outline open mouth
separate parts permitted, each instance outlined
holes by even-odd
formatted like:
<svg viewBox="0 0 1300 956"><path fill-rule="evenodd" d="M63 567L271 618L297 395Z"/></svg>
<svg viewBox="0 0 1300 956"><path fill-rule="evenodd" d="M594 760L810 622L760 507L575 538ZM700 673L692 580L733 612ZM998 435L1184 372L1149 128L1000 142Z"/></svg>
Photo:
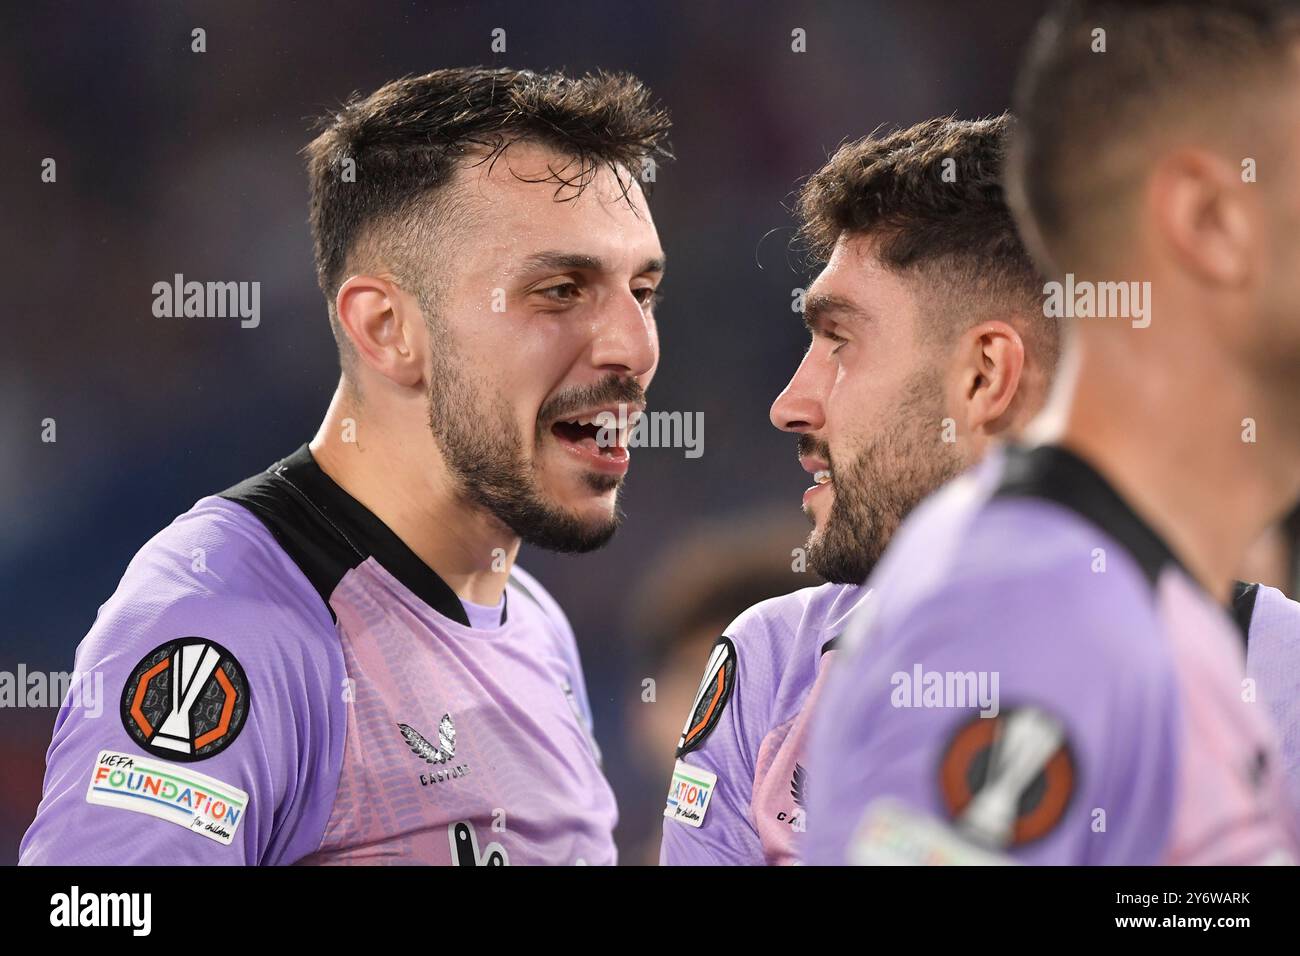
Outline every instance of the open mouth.
<svg viewBox="0 0 1300 956"><path fill-rule="evenodd" d="M573 418L556 421L549 430L564 450L575 457L576 461L584 467L613 474L622 474L626 471L630 458L628 447L629 424L623 427L617 416L605 409L583 413Z"/></svg>
<svg viewBox="0 0 1300 956"><path fill-rule="evenodd" d="M833 492L826 489L833 487L833 470L829 467L815 467L824 463L819 461L800 458L801 463L810 474L814 483L803 492L803 504L806 509L814 502Z"/></svg>
<svg viewBox="0 0 1300 956"><path fill-rule="evenodd" d="M625 450L621 433L616 429L608 428L596 422L593 417L583 417L574 419L556 422L551 428L552 434L562 441L582 448L590 453L612 455Z"/></svg>

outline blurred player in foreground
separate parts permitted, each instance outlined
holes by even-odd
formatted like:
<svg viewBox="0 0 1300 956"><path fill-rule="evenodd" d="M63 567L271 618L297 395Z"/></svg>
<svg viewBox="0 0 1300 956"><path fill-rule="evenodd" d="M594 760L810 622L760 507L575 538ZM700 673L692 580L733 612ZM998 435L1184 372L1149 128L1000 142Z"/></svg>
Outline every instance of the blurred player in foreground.
<svg viewBox="0 0 1300 956"><path fill-rule="evenodd" d="M58 864L613 863L616 808L595 751L582 672L567 619L543 589L513 564L521 539L548 549L579 552L597 548L615 532L627 442L597 446L595 416L641 407L659 356L653 305L665 259L639 183L647 162L664 157L667 118L633 77L540 75L509 70L451 69L400 80L342 107L307 150L318 273L340 352L342 379L317 437L262 474L198 503L142 548L77 653L78 672L98 672L121 701L120 713L97 721L66 703L56 725L40 808L21 848L21 862Z"/></svg>
<svg viewBox="0 0 1300 956"><path fill-rule="evenodd" d="M999 182L1011 120L1005 117L975 122L940 119L842 147L803 189L799 205L802 232L825 267L806 294L804 316L813 340L795 375L771 408L772 424L798 436L799 462L817 483L804 493L804 509L815 524L807 543L809 564L830 583L758 603L736 619L715 646L677 748L678 760L664 815L663 864L776 864L796 861L808 792L819 789L824 770L805 755L809 711L829 672L840 632L849 614L871 596L861 586L901 521L919 501L979 457L989 441L1025 424L1045 399L1057 355L1057 322L1044 317L1038 303L1042 280L1019 240Z"/></svg>
<svg viewBox="0 0 1300 956"><path fill-rule="evenodd" d="M1295 859L1274 731L1265 707L1245 691L1242 642L1225 610L1247 547L1300 495L1300 269L1300 184L1290 173L1300 162L1300 63L1291 20L1262 0L1068 3L1042 25L1019 85L1007 182L1022 234L1050 280L1042 309L1069 320L1072 334L1039 446L997 453L924 505L905 523L871 581L877 597L847 630L844 652L813 720L811 761L827 769L812 792L806 858L814 863L967 859L988 848L1028 863L1111 864L1186 863L1246 864ZM998 689L991 703L972 702L966 688L986 684ZM1268 175L1245 177L1243 157L1253 157Z"/></svg>

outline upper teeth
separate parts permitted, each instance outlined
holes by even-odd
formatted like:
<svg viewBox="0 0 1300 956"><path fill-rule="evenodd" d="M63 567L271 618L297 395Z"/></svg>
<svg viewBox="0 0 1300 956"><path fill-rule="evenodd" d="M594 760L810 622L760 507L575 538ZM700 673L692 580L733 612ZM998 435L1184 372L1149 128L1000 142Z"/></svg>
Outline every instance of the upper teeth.
<svg viewBox="0 0 1300 956"><path fill-rule="evenodd" d="M817 484L823 484L831 481L832 477L831 471L828 469L823 469L815 472L813 476L814 480Z"/></svg>
<svg viewBox="0 0 1300 956"><path fill-rule="evenodd" d="M613 427L617 422L616 416L609 412L598 412L591 416L587 416L579 417L574 419L566 420L566 424L583 425L591 425L599 427Z"/></svg>

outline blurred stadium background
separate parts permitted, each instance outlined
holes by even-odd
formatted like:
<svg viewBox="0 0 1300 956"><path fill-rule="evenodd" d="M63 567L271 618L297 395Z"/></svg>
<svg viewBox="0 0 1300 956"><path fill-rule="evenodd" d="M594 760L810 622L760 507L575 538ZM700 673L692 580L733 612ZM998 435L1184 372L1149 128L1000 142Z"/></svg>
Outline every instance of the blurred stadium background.
<svg viewBox="0 0 1300 956"><path fill-rule="evenodd" d="M791 188L843 140L941 113L975 118L1006 108L1016 60L1042 6L1040 2L670 3L194 3L120 2L10 6L0 17L0 116L6 141L1 242L8 300L0 381L0 492L2 496L0 671L71 670L74 650L137 548L195 500L265 467L313 435L336 381L335 353L313 274L301 149L312 117L391 78L449 65L632 70L648 83L674 114L676 162L661 169L652 206L670 261L661 316L662 365L650 393L652 408L705 413L703 458L664 448L637 451L625 498L626 524L609 548L585 557L557 557L526 549L521 561L549 587L572 618L581 646L607 772L619 797L622 862L653 860L672 749L709 642L747 603L817 581L790 571L790 552L805 535L793 441L770 427L767 407L793 371L807 337L790 301L807 277L789 248ZM36 806L55 709L0 708L0 863L11 863ZM192 279L261 282L261 325L243 330L237 320L154 319L151 286L180 272ZM39 181L44 157L57 159L57 184ZM194 27L206 29L207 53L189 51ZM490 52L491 30L506 30L507 53ZM790 51L795 27L807 30L807 53ZM40 441L44 418L57 421L57 443ZM657 680L656 703L642 701L645 679Z"/></svg>

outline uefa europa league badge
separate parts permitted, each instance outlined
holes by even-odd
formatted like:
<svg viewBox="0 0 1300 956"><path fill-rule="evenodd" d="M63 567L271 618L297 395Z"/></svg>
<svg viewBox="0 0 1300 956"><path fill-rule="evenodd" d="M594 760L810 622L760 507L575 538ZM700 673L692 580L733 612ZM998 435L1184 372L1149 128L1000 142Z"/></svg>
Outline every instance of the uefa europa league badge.
<svg viewBox="0 0 1300 956"><path fill-rule="evenodd" d="M123 689L120 711L125 730L149 754L181 762L199 761L216 755L232 744L244 726L250 707L250 691L244 670L233 654L216 642L198 637L185 637L160 645L140 660L132 670Z"/></svg>

